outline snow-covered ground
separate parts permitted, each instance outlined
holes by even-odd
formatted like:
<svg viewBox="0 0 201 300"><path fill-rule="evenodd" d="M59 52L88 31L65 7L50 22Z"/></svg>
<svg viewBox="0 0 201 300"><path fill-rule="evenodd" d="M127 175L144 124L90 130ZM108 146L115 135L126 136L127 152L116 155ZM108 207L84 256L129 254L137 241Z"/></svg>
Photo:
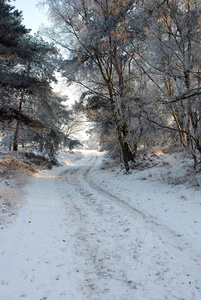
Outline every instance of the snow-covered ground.
<svg viewBox="0 0 201 300"><path fill-rule="evenodd" d="M60 160L63 165L52 170L42 170L32 176L24 189L26 201L19 210L17 215L10 224L1 225L0 236L0 300L16 300L20 299L35 300L47 299L52 300L80 300L85 299L96 300L122 300L201 299L201 192L197 178L193 180L195 184L185 184L182 174L182 159L177 156L166 154L160 158L156 157L148 158L154 161L153 167L134 171L127 175L121 169L108 168L108 164L100 153L93 151L86 151L81 154L60 153ZM183 167L187 163L183 157Z"/></svg>

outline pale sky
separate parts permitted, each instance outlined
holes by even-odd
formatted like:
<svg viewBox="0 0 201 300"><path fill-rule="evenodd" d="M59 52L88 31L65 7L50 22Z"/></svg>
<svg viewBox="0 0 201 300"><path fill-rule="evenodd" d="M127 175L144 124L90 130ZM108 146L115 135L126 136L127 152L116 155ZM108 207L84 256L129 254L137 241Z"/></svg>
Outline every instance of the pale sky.
<svg viewBox="0 0 201 300"><path fill-rule="evenodd" d="M9 3L8 4L15 6L18 10L23 12L23 16L24 20L23 21L23 25L25 25L27 29L32 29L31 34L33 34L37 32L41 24L47 25L48 24L48 20L44 9L39 9L36 5L38 1L39 0L15 0L17 1L12 1Z"/></svg>

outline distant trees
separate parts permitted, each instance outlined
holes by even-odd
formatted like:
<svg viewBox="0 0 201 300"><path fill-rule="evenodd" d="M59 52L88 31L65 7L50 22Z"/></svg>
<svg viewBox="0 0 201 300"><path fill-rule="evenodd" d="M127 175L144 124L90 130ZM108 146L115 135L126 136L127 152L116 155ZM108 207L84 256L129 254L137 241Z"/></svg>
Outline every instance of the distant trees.
<svg viewBox="0 0 201 300"><path fill-rule="evenodd" d="M67 58L58 61L60 72L66 77L69 82L76 82L86 89L81 98L76 108L86 112L87 118L95 124L94 129L100 136L100 140L104 149L110 150L114 148L121 152L126 170L129 171L129 160L134 160L137 148L144 144L151 145L178 141L192 153L196 165L199 161L201 150L201 131L200 116L201 112L200 63L201 38L200 33L201 16L200 14L201 4L199 0L145 0L141 1L127 0L101 0L97 1L89 0L78 0L74 1L66 0L41 0L41 3L48 5L50 14L54 21L54 26L49 31L50 36L64 48Z"/></svg>

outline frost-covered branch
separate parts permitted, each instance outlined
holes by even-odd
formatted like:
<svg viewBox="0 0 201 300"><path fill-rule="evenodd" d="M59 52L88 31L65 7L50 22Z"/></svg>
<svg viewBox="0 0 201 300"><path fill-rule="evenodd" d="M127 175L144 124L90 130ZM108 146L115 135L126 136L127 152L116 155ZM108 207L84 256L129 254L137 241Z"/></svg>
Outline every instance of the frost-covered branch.
<svg viewBox="0 0 201 300"><path fill-rule="evenodd" d="M193 90L186 91L178 96L177 96L174 98L168 101L164 101L161 103L166 104L174 103L179 101L188 99L192 97L201 95L201 88L197 88L195 89L191 89Z"/></svg>

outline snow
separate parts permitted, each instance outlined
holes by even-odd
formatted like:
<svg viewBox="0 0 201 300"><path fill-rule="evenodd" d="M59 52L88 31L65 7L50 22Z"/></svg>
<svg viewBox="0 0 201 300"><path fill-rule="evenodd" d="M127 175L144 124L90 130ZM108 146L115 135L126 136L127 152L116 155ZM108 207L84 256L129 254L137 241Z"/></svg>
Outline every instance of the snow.
<svg viewBox="0 0 201 300"><path fill-rule="evenodd" d="M75 154L64 152L60 154L59 158L62 165L51 170L42 170L30 177L28 182L23 189L25 200L14 220L10 223L1 227L0 234L0 299L7 300L23 299L34 300L46 299L51 300L92 299L108 300L119 299L131 300L188 299L201 299L201 200L199 187L190 185L185 182L178 184L179 179L184 181L183 171L185 159L178 156L165 154L159 159L154 157L155 167L141 170L135 170L128 174L116 167L108 168L108 163L102 154L95 151L83 151Z"/></svg>

